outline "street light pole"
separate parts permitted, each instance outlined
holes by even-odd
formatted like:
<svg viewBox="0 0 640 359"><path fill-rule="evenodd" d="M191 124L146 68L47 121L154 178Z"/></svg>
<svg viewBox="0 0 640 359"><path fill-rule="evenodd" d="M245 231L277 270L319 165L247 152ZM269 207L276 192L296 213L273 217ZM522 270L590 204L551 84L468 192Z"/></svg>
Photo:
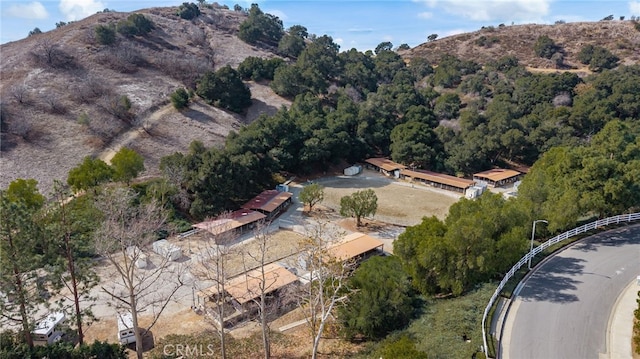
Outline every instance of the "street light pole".
<svg viewBox="0 0 640 359"><path fill-rule="evenodd" d="M548 224L548 221L544 220L534 220L533 223L532 233L531 237L529 257L528 265L528 269L531 270L531 265L532 257L531 253L533 250L533 244L535 235L536 227L536 223L541 222Z"/></svg>

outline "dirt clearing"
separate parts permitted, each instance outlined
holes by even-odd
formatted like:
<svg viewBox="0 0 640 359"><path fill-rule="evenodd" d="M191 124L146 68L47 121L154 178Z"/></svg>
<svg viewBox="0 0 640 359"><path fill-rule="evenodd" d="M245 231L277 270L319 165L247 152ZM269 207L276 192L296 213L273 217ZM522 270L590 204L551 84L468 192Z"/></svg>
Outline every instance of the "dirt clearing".
<svg viewBox="0 0 640 359"><path fill-rule="evenodd" d="M316 182L325 187L325 196L322 205L339 213L340 205L340 198L360 190L369 188L374 190L378 198L378 209L373 219L387 223L405 226L418 224L423 217L434 215L440 219L444 219L451 205L459 200L463 195L453 192L435 189L418 184L413 185L407 182L387 178L371 171L365 171L359 175L352 177L345 177L323 178Z"/></svg>

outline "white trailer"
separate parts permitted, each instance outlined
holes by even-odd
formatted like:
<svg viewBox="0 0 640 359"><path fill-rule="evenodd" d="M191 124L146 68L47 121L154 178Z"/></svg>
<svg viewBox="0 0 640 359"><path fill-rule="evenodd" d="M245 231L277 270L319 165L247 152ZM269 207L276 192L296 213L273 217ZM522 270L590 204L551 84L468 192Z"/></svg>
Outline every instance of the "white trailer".
<svg viewBox="0 0 640 359"><path fill-rule="evenodd" d="M64 323L65 319L66 319L64 313L60 312L56 312L50 314L37 323L35 328L32 333L33 339L35 345L46 345L54 343L60 340L63 334L60 330L59 326Z"/></svg>
<svg viewBox="0 0 640 359"><path fill-rule="evenodd" d="M153 250L158 254L172 261L175 261L182 258L182 253L181 249L177 246L163 239L164 240L158 240L153 243Z"/></svg>
<svg viewBox="0 0 640 359"><path fill-rule="evenodd" d="M361 167L356 165L350 167L348 167L344 169L343 173L347 176L354 176L360 173L361 171Z"/></svg>
<svg viewBox="0 0 640 359"><path fill-rule="evenodd" d="M129 246L131 247L127 247L126 252L130 259L135 261L135 264L138 268L143 269L141 268L146 268L148 264L148 260L146 254L144 254L140 248L136 246Z"/></svg>
<svg viewBox="0 0 640 359"><path fill-rule="evenodd" d="M118 339L120 343L125 345L136 342L133 321L131 313L126 312L117 314L118 332Z"/></svg>

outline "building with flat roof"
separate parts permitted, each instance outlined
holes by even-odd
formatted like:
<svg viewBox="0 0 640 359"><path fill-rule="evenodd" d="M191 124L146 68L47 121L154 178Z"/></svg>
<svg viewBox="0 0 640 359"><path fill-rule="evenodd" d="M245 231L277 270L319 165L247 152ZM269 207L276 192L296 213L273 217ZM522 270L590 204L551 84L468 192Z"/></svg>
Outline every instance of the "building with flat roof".
<svg viewBox="0 0 640 359"><path fill-rule="evenodd" d="M400 172L401 178L408 179L412 181L426 184L431 186L437 188L464 193L466 189L474 185L475 181L471 180L424 170L409 170L405 169Z"/></svg>
<svg viewBox="0 0 640 359"><path fill-rule="evenodd" d="M254 210L263 213L269 219L276 217L280 212L289 206L292 202L292 193L288 192L282 192L275 190L265 190L242 206L243 209Z"/></svg>
<svg viewBox="0 0 640 359"><path fill-rule="evenodd" d="M225 318L217 322L225 326L236 324L245 319L247 316L257 312L258 306L255 301L260 299L261 293L261 289L264 277L264 290L265 294L269 294L269 300L277 300L277 292L282 289L298 282L298 277L282 266L276 263L266 264L263 268L257 268L235 277L228 280L224 283L224 292L220 293L221 286L215 285L198 292L198 299L202 298L214 302L218 299L224 298L224 304L227 308ZM280 310L286 309L284 308L277 308Z"/></svg>
<svg viewBox="0 0 640 359"><path fill-rule="evenodd" d="M388 176L392 176L399 179L401 169L402 170L406 168L406 166L392 161L386 158L370 158L365 160L367 168L375 170L384 174Z"/></svg>
<svg viewBox="0 0 640 359"><path fill-rule="evenodd" d="M357 260L376 254L380 255L383 254L383 249L384 243L377 239L363 233L356 232L346 236L339 242L328 248L328 253L333 257L340 261Z"/></svg>
<svg viewBox="0 0 640 359"><path fill-rule="evenodd" d="M475 181L481 181L485 182L491 186L496 187L500 187L510 183L513 183L519 180L521 173L517 171L509 169L494 168L489 170L477 173L472 176Z"/></svg>
<svg viewBox="0 0 640 359"><path fill-rule="evenodd" d="M260 220L264 220L267 216L264 214L257 211L246 209L241 209L222 216L216 219L205 221L193 225L194 228L205 230L217 236L221 235L225 233L235 232L235 234L241 234L248 230L252 230Z"/></svg>

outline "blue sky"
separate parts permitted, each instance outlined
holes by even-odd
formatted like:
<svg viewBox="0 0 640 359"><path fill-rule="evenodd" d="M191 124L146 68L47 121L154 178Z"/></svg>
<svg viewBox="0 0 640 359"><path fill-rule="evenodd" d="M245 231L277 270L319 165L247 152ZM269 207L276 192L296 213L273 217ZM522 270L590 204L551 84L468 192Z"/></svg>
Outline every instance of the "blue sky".
<svg viewBox="0 0 640 359"><path fill-rule="evenodd" d="M375 48L380 42L389 41L395 46L405 43L412 47L423 43L430 34L437 34L440 38L450 35L477 30L483 26L533 23L552 24L560 19L567 22L582 21L597 21L611 14L617 19L621 16L640 16L640 0L421 0L299 0L295 1L277 0L247 1L217 1L232 7L236 3L248 8L251 3L258 3L263 11L273 14L281 18L286 28L293 25L303 25L312 33L319 35L329 34L345 51L354 48L363 51ZM157 6L176 6L187 0L132 0L128 1L118 0L0 0L0 43L18 40L27 36L28 32L36 27L44 31L55 29L55 22L79 20L106 8L126 12Z"/></svg>

